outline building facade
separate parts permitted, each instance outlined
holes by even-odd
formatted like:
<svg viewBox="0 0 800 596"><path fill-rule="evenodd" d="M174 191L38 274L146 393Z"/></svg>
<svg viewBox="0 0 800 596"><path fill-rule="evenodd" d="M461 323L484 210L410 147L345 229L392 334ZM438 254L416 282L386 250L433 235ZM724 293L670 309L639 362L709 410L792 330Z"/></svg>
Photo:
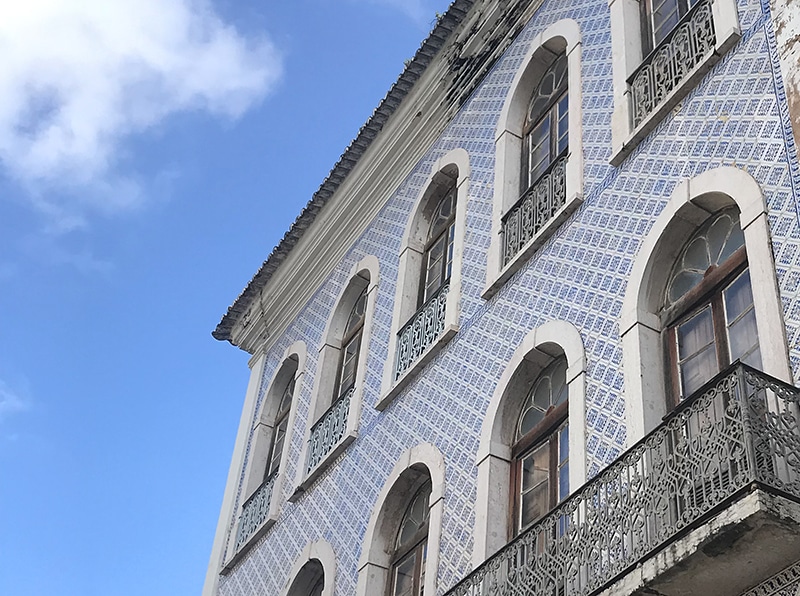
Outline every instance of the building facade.
<svg viewBox="0 0 800 596"><path fill-rule="evenodd" d="M800 173L795 134L800 131L799 8L756 0L455 0L286 235L220 322L213 335L251 353L251 373L204 590L206 596L627 594L793 595L800 590L800 361Z"/></svg>

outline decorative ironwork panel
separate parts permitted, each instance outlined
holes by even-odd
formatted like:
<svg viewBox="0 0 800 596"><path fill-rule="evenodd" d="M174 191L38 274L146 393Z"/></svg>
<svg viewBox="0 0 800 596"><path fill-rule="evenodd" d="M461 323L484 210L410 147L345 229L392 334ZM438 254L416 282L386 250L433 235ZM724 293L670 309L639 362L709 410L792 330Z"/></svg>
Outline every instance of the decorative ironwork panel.
<svg viewBox="0 0 800 596"><path fill-rule="evenodd" d="M263 524L266 520L269 514L273 487L276 474L272 474L255 492L245 503L240 517L236 537L235 551L238 551Z"/></svg>
<svg viewBox="0 0 800 596"><path fill-rule="evenodd" d="M796 596L800 591L800 562L792 565L755 587L747 591L741 596Z"/></svg>
<svg viewBox="0 0 800 596"><path fill-rule="evenodd" d="M351 398L355 388L351 388L338 398L314 425L311 430L306 467L306 474L314 469L322 460L343 438L346 430Z"/></svg>
<svg viewBox="0 0 800 596"><path fill-rule="evenodd" d="M694 6L678 26L659 45L646 59L629 80L631 90L633 126L638 126L666 97L675 88L681 83L693 68L715 49L716 40L711 3L705 0Z"/></svg>
<svg viewBox="0 0 800 596"><path fill-rule="evenodd" d="M440 337L444 330L447 297L450 286L449 280L435 293L428 300L415 314L411 319L398 333L398 343L394 379L398 379L407 369L411 367L426 350L431 345Z"/></svg>
<svg viewBox="0 0 800 596"><path fill-rule="evenodd" d="M566 170L567 156L562 156L553 162L549 170L534 184L529 188L518 202L505 216L502 223L503 244L503 266L510 262L534 236L550 221L565 203L566 199Z"/></svg>
<svg viewBox="0 0 800 596"><path fill-rule="evenodd" d="M683 402L679 408L663 423L578 492L505 547L449 592L448 596L509 596L520 594L588 595L606 586L613 579L754 481L800 498L800 430L796 408L800 391L743 365L736 365L717 377L713 384Z"/></svg>

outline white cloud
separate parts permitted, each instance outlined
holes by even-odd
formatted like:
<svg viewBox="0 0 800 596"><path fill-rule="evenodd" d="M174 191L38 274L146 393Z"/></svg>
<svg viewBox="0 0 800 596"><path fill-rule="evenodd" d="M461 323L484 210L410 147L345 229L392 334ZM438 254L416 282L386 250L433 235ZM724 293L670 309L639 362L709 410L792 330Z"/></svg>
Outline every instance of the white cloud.
<svg viewBox="0 0 800 596"><path fill-rule="evenodd" d="M7 417L13 414L29 409L29 402L14 391L0 378L0 423L4 422Z"/></svg>
<svg viewBox="0 0 800 596"><path fill-rule="evenodd" d="M217 116L236 119L269 91L280 76L280 57L266 38L248 38L220 19L207 0L25 0L21 2L2 2L0 9L0 141L0 161L6 174L27 189L34 204L67 230L83 226L80 210L88 205L114 211L137 205L142 196L135 178L121 171L119 163L126 138L155 126L171 114L188 110L202 110ZM49 193L54 190L71 198L54 202Z"/></svg>

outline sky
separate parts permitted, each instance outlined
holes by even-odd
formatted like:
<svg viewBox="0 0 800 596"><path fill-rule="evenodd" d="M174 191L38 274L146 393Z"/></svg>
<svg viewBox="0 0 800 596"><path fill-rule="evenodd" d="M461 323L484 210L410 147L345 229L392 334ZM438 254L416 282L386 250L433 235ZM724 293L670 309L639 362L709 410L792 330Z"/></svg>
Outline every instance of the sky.
<svg viewBox="0 0 800 596"><path fill-rule="evenodd" d="M211 337L211 331L307 202L421 43L450 0L24 0L0 0L0 297L0 596L177 596L201 593L248 378L247 353Z"/></svg>

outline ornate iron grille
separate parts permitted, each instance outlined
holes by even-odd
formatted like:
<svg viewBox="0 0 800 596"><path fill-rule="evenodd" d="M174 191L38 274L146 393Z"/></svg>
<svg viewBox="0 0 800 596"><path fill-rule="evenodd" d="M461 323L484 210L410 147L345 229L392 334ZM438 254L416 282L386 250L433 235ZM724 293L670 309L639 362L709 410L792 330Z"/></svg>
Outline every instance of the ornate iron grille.
<svg viewBox="0 0 800 596"><path fill-rule="evenodd" d="M675 88L682 82L693 68L715 49L716 40L711 3L707 0L703 0L695 5L668 36L652 51L628 81L631 89L633 126L638 126L666 97Z"/></svg>
<svg viewBox="0 0 800 596"><path fill-rule="evenodd" d="M396 381L426 350L432 344L440 337L444 330L447 295L450 287L449 281L442 285L414 315L404 327L399 331L394 377Z"/></svg>
<svg viewBox="0 0 800 596"><path fill-rule="evenodd" d="M566 199L566 169L567 157L563 155L554 161L546 172L523 195L504 217L502 222L503 246L503 262L504 266L516 256L528 242L532 238L548 223L565 203Z"/></svg>
<svg viewBox="0 0 800 596"><path fill-rule="evenodd" d="M446 596L511 596L519 594L589 595L609 584L615 578L732 497L755 482L800 500L800 423L797 412L800 390L737 363L681 404L668 419L575 494L485 562L449 592Z"/></svg>
<svg viewBox="0 0 800 596"><path fill-rule="evenodd" d="M240 518L236 536L235 550L238 551L263 524L266 520L269 514L270 505L274 482L276 474L272 474L262 484L248 499L244 504Z"/></svg>
<svg viewBox="0 0 800 596"><path fill-rule="evenodd" d="M800 590L800 562L792 565L755 587L747 591L741 596L796 596Z"/></svg>
<svg viewBox="0 0 800 596"><path fill-rule="evenodd" d="M306 469L306 474L314 469L322 460L342 439L345 433L349 413L350 403L354 388L352 387L338 398L314 425L311 430L309 441Z"/></svg>

